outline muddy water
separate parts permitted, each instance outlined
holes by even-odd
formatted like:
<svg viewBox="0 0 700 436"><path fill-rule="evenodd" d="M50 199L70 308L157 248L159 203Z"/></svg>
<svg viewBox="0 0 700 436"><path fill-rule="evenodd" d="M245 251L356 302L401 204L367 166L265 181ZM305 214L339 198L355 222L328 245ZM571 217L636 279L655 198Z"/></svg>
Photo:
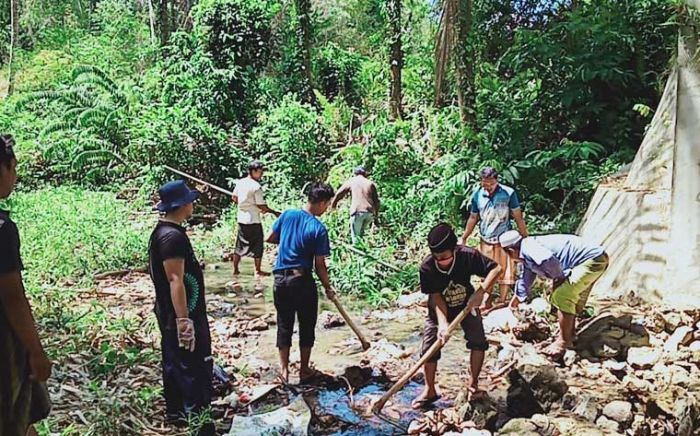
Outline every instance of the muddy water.
<svg viewBox="0 0 700 436"><path fill-rule="evenodd" d="M332 431L318 429L314 434L356 435L385 434L403 434L398 428L363 412L359 404L369 405L373 399L380 397L388 388L391 383L370 380L367 384L356 390L351 401L347 388L321 390L305 397L316 413L334 416L340 426ZM403 362L406 367L418 357L426 308L393 309L377 311L345 296L342 300L352 316L370 341L385 339L411 350L413 354ZM243 259L241 266L241 275L236 278L242 289L235 293L227 285L233 278L230 264L208 265L205 274L208 295L216 294L229 303L234 304L248 316L257 317L276 312L272 301L272 277L257 281L253 278L253 265L251 260ZM364 355L357 339L347 326L325 330L319 325L312 357L312 364L321 371L330 374L342 374L346 367L359 364ZM468 355L461 337L455 336L445 348L438 372L438 383L444 397L435 406L445 407L450 405L456 394L466 383L468 363ZM256 336L247 339L246 348L258 359L265 361L273 368L277 368L276 330L274 326ZM411 382L391 400L390 415L405 427L418 414L410 409L410 401L421 392L422 384ZM320 311L336 312L335 307L325 298L320 299ZM298 360L298 350L294 336L291 360L292 364ZM290 382L295 383L295 375L292 373Z"/></svg>

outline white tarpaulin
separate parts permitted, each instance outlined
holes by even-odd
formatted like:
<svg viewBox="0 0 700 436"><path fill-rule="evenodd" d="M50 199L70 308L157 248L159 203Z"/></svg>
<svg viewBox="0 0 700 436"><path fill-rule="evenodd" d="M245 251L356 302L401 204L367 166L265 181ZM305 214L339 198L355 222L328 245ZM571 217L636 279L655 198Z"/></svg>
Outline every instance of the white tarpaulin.
<svg viewBox="0 0 700 436"><path fill-rule="evenodd" d="M308 433L308 428L311 418L311 412L302 396L298 396L294 401L287 406L268 413L245 417L236 415L233 419L231 428L228 434L232 436L286 435L299 436L306 436Z"/></svg>
<svg viewBox="0 0 700 436"><path fill-rule="evenodd" d="M668 79L662 99L624 183L613 183L599 186L579 229L579 234L604 246L611 259L610 267L593 289L593 295L599 297L620 296L632 291L648 301L657 302L661 301L680 306L700 306L700 73L695 55L697 48L697 30L685 27L679 40L678 60Z"/></svg>

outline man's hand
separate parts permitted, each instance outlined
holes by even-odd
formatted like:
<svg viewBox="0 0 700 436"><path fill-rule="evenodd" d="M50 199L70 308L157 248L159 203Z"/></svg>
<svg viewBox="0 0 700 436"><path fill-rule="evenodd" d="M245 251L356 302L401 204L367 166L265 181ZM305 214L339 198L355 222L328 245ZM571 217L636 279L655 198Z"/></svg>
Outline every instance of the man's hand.
<svg viewBox="0 0 700 436"><path fill-rule="evenodd" d="M448 329L448 325L446 324L440 324L438 328L437 337L441 345L445 344L449 338Z"/></svg>
<svg viewBox="0 0 700 436"><path fill-rule="evenodd" d="M517 311L519 306L520 302L519 298L517 296L513 296L509 304L509 308L513 311Z"/></svg>
<svg viewBox="0 0 700 436"><path fill-rule="evenodd" d="M46 355L44 351L40 349L40 350L29 354L30 379L39 382L45 382L51 375L52 364Z"/></svg>
<svg viewBox="0 0 700 436"><path fill-rule="evenodd" d="M195 348L195 332L194 325L192 320L188 318L176 318L178 342L180 347L185 349L191 352L193 352Z"/></svg>
<svg viewBox="0 0 700 436"><path fill-rule="evenodd" d="M330 288L326 288L325 291L326 296L329 300L333 300L335 299L337 294L336 293L331 286Z"/></svg>

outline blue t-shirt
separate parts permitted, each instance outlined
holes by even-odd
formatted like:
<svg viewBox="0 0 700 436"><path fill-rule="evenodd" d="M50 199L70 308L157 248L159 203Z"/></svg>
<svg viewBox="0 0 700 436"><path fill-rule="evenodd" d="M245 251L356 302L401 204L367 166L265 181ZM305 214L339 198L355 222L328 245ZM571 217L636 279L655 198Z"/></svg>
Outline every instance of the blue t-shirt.
<svg viewBox="0 0 700 436"><path fill-rule="evenodd" d="M315 216L303 210L286 210L273 224L272 231L279 236L279 249L274 271L296 268L312 269L314 256L330 256L330 244L327 229Z"/></svg>
<svg viewBox="0 0 700 436"><path fill-rule="evenodd" d="M503 185L499 183L493 195L489 196L488 192L481 187L474 192L471 201L471 213L477 213L480 215L479 228L482 240L492 244L498 243L498 237L503 233L511 229L511 223L510 216L511 210L516 210L520 208L520 203L517 195L513 188Z"/></svg>

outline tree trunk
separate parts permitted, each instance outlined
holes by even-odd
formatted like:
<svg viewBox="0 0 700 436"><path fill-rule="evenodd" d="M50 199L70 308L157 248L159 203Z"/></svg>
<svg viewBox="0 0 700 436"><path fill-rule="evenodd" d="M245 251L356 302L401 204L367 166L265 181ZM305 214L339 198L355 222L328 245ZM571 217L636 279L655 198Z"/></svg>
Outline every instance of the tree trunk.
<svg viewBox="0 0 700 436"><path fill-rule="evenodd" d="M298 20L297 36L300 53L300 60L302 71L303 83L300 84L302 101L315 105L317 105L317 100L313 91L313 85L311 65L311 38L312 34L311 17L311 0L295 0L295 4Z"/></svg>
<svg viewBox="0 0 700 436"><path fill-rule="evenodd" d="M390 74L391 78L390 87L390 97L389 101L390 115L390 119L400 119L402 116L402 71L404 54L402 48L401 9L401 0L387 0L387 7L390 35Z"/></svg>
<svg viewBox="0 0 700 436"><path fill-rule="evenodd" d="M8 88L7 95L10 96L14 90L14 73L13 64L19 33L19 23L18 0L10 0L10 13L11 25L10 46L8 64Z"/></svg>
<svg viewBox="0 0 700 436"><path fill-rule="evenodd" d="M182 18L179 22L178 29L183 29L188 32L192 31L193 24L191 12L193 5L193 0L182 0L180 9L182 13Z"/></svg>
<svg viewBox="0 0 700 436"><path fill-rule="evenodd" d="M151 42L152 46L156 47L156 39L155 18L155 14L153 4L153 0L147 0L148 4L149 21Z"/></svg>
<svg viewBox="0 0 700 436"><path fill-rule="evenodd" d="M160 0L160 30L161 46L167 45L170 35L170 31L169 8L168 0Z"/></svg>
<svg viewBox="0 0 700 436"><path fill-rule="evenodd" d="M474 125L475 119L475 104L474 73L473 66L475 61L472 46L469 40L472 24L472 15L473 5L472 0L459 0L458 6L457 33L457 38L455 50L456 54L455 59L458 103L460 110L461 119L465 124Z"/></svg>

